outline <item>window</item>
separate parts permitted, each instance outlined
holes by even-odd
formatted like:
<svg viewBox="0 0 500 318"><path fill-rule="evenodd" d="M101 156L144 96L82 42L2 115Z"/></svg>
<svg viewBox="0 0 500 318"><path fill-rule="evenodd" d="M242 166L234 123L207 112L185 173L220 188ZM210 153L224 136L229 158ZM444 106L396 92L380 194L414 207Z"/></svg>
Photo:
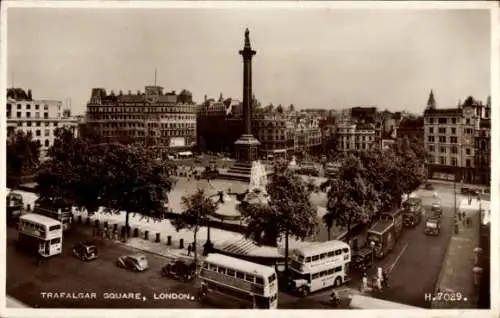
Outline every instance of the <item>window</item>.
<svg viewBox="0 0 500 318"><path fill-rule="evenodd" d="M50 135L50 130L49 129L45 129L44 134L46 137Z"/></svg>
<svg viewBox="0 0 500 318"><path fill-rule="evenodd" d="M226 268L219 266L218 268L218 272L222 274L225 274L226 272Z"/></svg>
<svg viewBox="0 0 500 318"><path fill-rule="evenodd" d="M203 263L203 267L204 269L208 269L208 263L204 262L206 263Z"/></svg>
<svg viewBox="0 0 500 318"><path fill-rule="evenodd" d="M319 255L316 255L312 257L312 261L318 261L319 259Z"/></svg>
<svg viewBox="0 0 500 318"><path fill-rule="evenodd" d="M338 256L336 255L341 255L342 253L343 252L339 249L340 250L335 250L335 255Z"/></svg>
<svg viewBox="0 0 500 318"><path fill-rule="evenodd" d="M264 285L264 281L263 278L259 277L256 277L256 284Z"/></svg>
<svg viewBox="0 0 500 318"><path fill-rule="evenodd" d="M41 132L38 128L36 131L36 136L41 136Z"/></svg>
<svg viewBox="0 0 500 318"><path fill-rule="evenodd" d="M321 254L320 255L320 259L323 259L327 257L327 254L325 253Z"/></svg>
<svg viewBox="0 0 500 318"><path fill-rule="evenodd" d="M40 113L38 112L35 113L35 118L40 118Z"/></svg>
<svg viewBox="0 0 500 318"><path fill-rule="evenodd" d="M451 128L451 132L452 134L456 134L456 128Z"/></svg>
<svg viewBox="0 0 500 318"><path fill-rule="evenodd" d="M312 275L312 278L313 280L319 278L320 273L316 273Z"/></svg>
<svg viewBox="0 0 500 318"><path fill-rule="evenodd" d="M48 112L44 112L44 119L48 119Z"/></svg>
<svg viewBox="0 0 500 318"><path fill-rule="evenodd" d="M61 229L61 225L56 225L49 227L49 231L57 230Z"/></svg>
<svg viewBox="0 0 500 318"><path fill-rule="evenodd" d="M446 152L446 148L444 147L440 147L440 151L441 153L445 153Z"/></svg>
<svg viewBox="0 0 500 318"><path fill-rule="evenodd" d="M439 136L439 142L442 143L446 143L446 137L444 136Z"/></svg>
<svg viewBox="0 0 500 318"><path fill-rule="evenodd" d="M434 128L433 127L429 127L429 133L432 134L434 133Z"/></svg>
<svg viewBox="0 0 500 318"><path fill-rule="evenodd" d="M334 255L334 251L330 251L329 253L328 251L328 257L333 257Z"/></svg>
<svg viewBox="0 0 500 318"><path fill-rule="evenodd" d="M439 118L438 123L441 124L446 124L447 122L447 118Z"/></svg>
<svg viewBox="0 0 500 318"><path fill-rule="evenodd" d="M28 118L32 117L30 115L32 114L30 112L26 112L26 117Z"/></svg>
<svg viewBox="0 0 500 318"><path fill-rule="evenodd" d="M45 126L49 126L50 123L49 122L45 122Z"/></svg>
<svg viewBox="0 0 500 318"><path fill-rule="evenodd" d="M428 142L435 142L435 140L434 136L428 136Z"/></svg>
<svg viewBox="0 0 500 318"><path fill-rule="evenodd" d="M429 145L428 148L429 152L434 152L435 150L435 149L434 145Z"/></svg>
<svg viewBox="0 0 500 318"><path fill-rule="evenodd" d="M245 278L245 274L241 272L236 272L236 277L239 279L243 279Z"/></svg>
<svg viewBox="0 0 500 318"><path fill-rule="evenodd" d="M450 143L457 143L457 137L450 137Z"/></svg>
<svg viewBox="0 0 500 318"><path fill-rule="evenodd" d="M466 167L470 167L471 165L471 161L472 160L468 159L466 161Z"/></svg>
<svg viewBox="0 0 500 318"><path fill-rule="evenodd" d="M428 122L431 124L435 123L434 122L434 118L428 118Z"/></svg>
<svg viewBox="0 0 500 318"><path fill-rule="evenodd" d="M17 114L17 118L21 118L21 112L17 112L16 116Z"/></svg>
<svg viewBox="0 0 500 318"><path fill-rule="evenodd" d="M470 125L470 120L468 117L466 120L466 125Z"/></svg>
<svg viewBox="0 0 500 318"><path fill-rule="evenodd" d="M456 124L457 120L456 118L452 118L452 124ZM455 128L452 128L452 132L454 129Z"/></svg>
<svg viewBox="0 0 500 318"><path fill-rule="evenodd" d="M334 269L330 269L327 271L327 275L332 275L334 273Z"/></svg>
<svg viewBox="0 0 500 318"><path fill-rule="evenodd" d="M39 104L36 104L35 106L35 110L39 110Z"/></svg>
<svg viewBox="0 0 500 318"><path fill-rule="evenodd" d="M469 155L471 154L471 149L470 148L466 148L466 154Z"/></svg>
<svg viewBox="0 0 500 318"><path fill-rule="evenodd" d="M61 242L61 238L56 238L52 239L50 243L52 244L50 245L59 244Z"/></svg>
<svg viewBox="0 0 500 318"><path fill-rule="evenodd" d="M440 158L440 163L441 165L445 165L446 163L446 157L442 156L438 157Z"/></svg>
<svg viewBox="0 0 500 318"><path fill-rule="evenodd" d="M46 146L44 147L49 147L49 143L50 145L49 140L45 140L44 145Z"/></svg>
<svg viewBox="0 0 500 318"><path fill-rule="evenodd" d="M21 104L17 104L17 108L18 110L21 109Z"/></svg>
<svg viewBox="0 0 500 318"><path fill-rule="evenodd" d="M41 123L37 121L35 124L37 127L41 126Z"/></svg>
<svg viewBox="0 0 500 318"><path fill-rule="evenodd" d="M44 110L48 110L48 106L46 103L44 106Z"/></svg>
<svg viewBox="0 0 500 318"><path fill-rule="evenodd" d="M440 127L439 130L439 134L446 134L446 128L442 127Z"/></svg>
<svg viewBox="0 0 500 318"><path fill-rule="evenodd" d="M255 276L247 274L245 276L245 280L250 282L254 282L255 278Z"/></svg>
<svg viewBox="0 0 500 318"><path fill-rule="evenodd" d="M457 147L456 146L452 146L451 149L451 153L456 154L457 152Z"/></svg>
<svg viewBox="0 0 500 318"><path fill-rule="evenodd" d="M29 109L31 109L31 105L29 104L27 104L26 107L27 111Z"/></svg>
<svg viewBox="0 0 500 318"><path fill-rule="evenodd" d="M7 105L7 110L11 110L12 108L12 106L9 102Z"/></svg>
<svg viewBox="0 0 500 318"><path fill-rule="evenodd" d="M310 263L311 261L311 257L306 257L306 263Z"/></svg>
<svg viewBox="0 0 500 318"><path fill-rule="evenodd" d="M451 163L453 166L457 166L457 158L453 157L451 159Z"/></svg>
<svg viewBox="0 0 500 318"><path fill-rule="evenodd" d="M231 276L235 277L233 276L235 276L235 271L231 269L227 269L226 271L226 275Z"/></svg>
<svg viewBox="0 0 500 318"><path fill-rule="evenodd" d="M342 271L342 266L340 266L335 268L334 267L334 272L337 272L335 273L340 272Z"/></svg>
<svg viewBox="0 0 500 318"><path fill-rule="evenodd" d="M28 127L31 127L32 126L32 122L28 121L27 124Z"/></svg>

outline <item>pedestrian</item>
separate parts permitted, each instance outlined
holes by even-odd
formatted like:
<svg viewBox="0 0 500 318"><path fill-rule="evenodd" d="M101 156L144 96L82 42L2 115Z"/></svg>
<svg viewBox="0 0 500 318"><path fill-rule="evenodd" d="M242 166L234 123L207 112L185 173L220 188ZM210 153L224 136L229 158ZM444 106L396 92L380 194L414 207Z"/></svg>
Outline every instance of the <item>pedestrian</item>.
<svg viewBox="0 0 500 318"><path fill-rule="evenodd" d="M363 273L362 284L362 290L360 290L364 293L366 290L367 292L368 286L368 280L366 272Z"/></svg>
<svg viewBox="0 0 500 318"><path fill-rule="evenodd" d="M439 198L438 197L438 194L435 190L433 193L434 200L435 199Z"/></svg>
<svg viewBox="0 0 500 318"><path fill-rule="evenodd" d="M383 291L382 290L382 279L379 277L377 277L376 280L376 285L379 292Z"/></svg>
<svg viewBox="0 0 500 318"><path fill-rule="evenodd" d="M191 256L192 247L190 243L188 246L188 256Z"/></svg>
<svg viewBox="0 0 500 318"><path fill-rule="evenodd" d="M384 270L382 274L383 281L384 287L388 288L389 286L388 277L388 273Z"/></svg>

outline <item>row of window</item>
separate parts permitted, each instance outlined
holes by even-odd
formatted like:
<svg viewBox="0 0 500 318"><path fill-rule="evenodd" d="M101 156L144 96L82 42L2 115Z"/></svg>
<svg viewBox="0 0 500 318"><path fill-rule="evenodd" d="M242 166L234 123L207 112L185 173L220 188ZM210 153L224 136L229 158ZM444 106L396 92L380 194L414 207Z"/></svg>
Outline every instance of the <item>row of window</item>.
<svg viewBox="0 0 500 318"><path fill-rule="evenodd" d="M312 277L313 280L316 279L326 276L329 276L342 271L342 266L339 266L332 269L326 270L313 274Z"/></svg>
<svg viewBox="0 0 500 318"><path fill-rule="evenodd" d="M221 274L243 280L260 285L264 285L264 278L260 276L246 273L238 271L218 265L213 264L205 262L203 264L203 268ZM268 283L270 284L276 279L276 275L272 274L268 279Z"/></svg>
<svg viewBox="0 0 500 318"><path fill-rule="evenodd" d="M192 128L192 129L196 128L196 124L194 123L148 123L147 126L150 127L165 128L169 129L184 128ZM144 127L146 126L144 122L125 123L121 122L112 122L108 123L102 123L101 126L105 128L121 127L122 128L135 128Z"/></svg>
<svg viewBox="0 0 500 318"><path fill-rule="evenodd" d="M125 106L123 107L89 107L88 110L89 113L100 113L104 112L125 113L141 113L145 112L150 113L191 113L196 114L196 108L192 106L174 107L133 107Z"/></svg>
<svg viewBox="0 0 500 318"><path fill-rule="evenodd" d="M147 135L151 137L157 137L162 136L166 137L170 137L195 136L195 130L163 130L161 131L148 131ZM101 130L102 135L108 137L116 137L123 133L124 134L131 137L137 137L146 136L146 131L140 130L128 130L121 132L117 132L119 131L113 129L111 130L103 129L105 130Z"/></svg>
<svg viewBox="0 0 500 318"><path fill-rule="evenodd" d="M373 146L372 145L371 143L354 143L356 144L352 147L351 148L351 143L348 142L348 143L339 142L337 146L341 149L358 149L356 150L365 149L369 149Z"/></svg>
<svg viewBox="0 0 500 318"><path fill-rule="evenodd" d="M450 152L453 154L457 154L458 153L458 149L457 146L451 146L450 148ZM436 149L437 148L433 145L429 145L428 148L429 152L434 152ZM439 152L442 153L446 153L446 151L447 147L445 147L441 146L440 148L439 146ZM466 148L466 155L471 155L472 153L472 152L471 148Z"/></svg>
<svg viewBox="0 0 500 318"><path fill-rule="evenodd" d="M7 104L7 110L11 110L12 108L12 104L8 103ZM39 110L40 109L40 105L39 104L35 104L35 110ZM29 110L31 109L31 104L26 104L26 109ZM17 108L18 110L22 109L22 104L17 104ZM49 108L49 107L46 103L44 106L44 110L48 110ZM60 105L58 105L58 106L60 110Z"/></svg>
<svg viewBox="0 0 500 318"><path fill-rule="evenodd" d="M446 118L444 117L438 118L429 117L425 119L428 124L436 124L434 123L441 124L457 124L458 121L459 123L459 119L457 120L458 119L454 117L452 118ZM470 118L466 118L465 122L467 125L471 124L471 120Z"/></svg>
<svg viewBox="0 0 500 318"><path fill-rule="evenodd" d="M18 128L19 127L24 127L22 126L30 127L35 126L39 127L42 126L42 122L38 121L27 121L25 122L21 121L17 121ZM49 121L45 121L43 125L43 126L47 127L50 126L50 122ZM60 126L59 125L59 123L57 122L53 122L53 126L56 127Z"/></svg>
<svg viewBox="0 0 500 318"><path fill-rule="evenodd" d="M43 114L43 118L48 120L49 116L48 112L44 112ZM22 112L17 111L19 112L16 113L16 118L23 118L22 116ZM25 114L25 118L31 118L31 114L30 112L26 112ZM11 111L7 111L7 118L12 118L12 115ZM39 112L36 112L34 118L41 118ZM57 117L60 117L60 113L59 116Z"/></svg>
<svg viewBox="0 0 500 318"><path fill-rule="evenodd" d="M50 243L52 245L58 244L61 243L61 238L55 238L51 240Z"/></svg>
<svg viewBox="0 0 500 318"><path fill-rule="evenodd" d="M372 136L355 136L349 135L347 136L339 136L340 139L346 140L353 139L354 136L354 140L359 141L371 141L375 138Z"/></svg>
<svg viewBox="0 0 500 318"><path fill-rule="evenodd" d="M305 260L306 263L314 262L320 260L331 258L347 253L349 253L349 249L347 248L341 248L343 249L339 249L332 251L323 253L309 257L306 257ZM303 262L304 261L304 257L303 256L299 256L299 261Z"/></svg>
<svg viewBox="0 0 500 318"><path fill-rule="evenodd" d="M437 160L433 157L428 158L428 163L434 164L435 163L442 165L447 165L448 163L447 157L445 156L439 156L438 160L436 161ZM458 166L458 161L456 157L452 157L451 156L450 161L451 166ZM466 167L472 167L472 163L471 159L466 159Z"/></svg>

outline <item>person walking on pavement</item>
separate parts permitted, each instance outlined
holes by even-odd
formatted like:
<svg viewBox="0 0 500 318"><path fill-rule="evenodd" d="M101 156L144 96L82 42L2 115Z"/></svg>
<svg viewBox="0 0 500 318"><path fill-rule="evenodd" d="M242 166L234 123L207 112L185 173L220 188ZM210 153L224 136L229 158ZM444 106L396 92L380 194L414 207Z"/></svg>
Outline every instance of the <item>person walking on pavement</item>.
<svg viewBox="0 0 500 318"><path fill-rule="evenodd" d="M192 247L190 243L188 246L188 256L191 256Z"/></svg>
<svg viewBox="0 0 500 318"><path fill-rule="evenodd" d="M368 280L366 272L363 273L362 282L362 288L361 292L363 292L363 293L368 290Z"/></svg>
<svg viewBox="0 0 500 318"><path fill-rule="evenodd" d="M385 288L388 288L389 287L388 274L386 270L385 269L382 273L383 284Z"/></svg>

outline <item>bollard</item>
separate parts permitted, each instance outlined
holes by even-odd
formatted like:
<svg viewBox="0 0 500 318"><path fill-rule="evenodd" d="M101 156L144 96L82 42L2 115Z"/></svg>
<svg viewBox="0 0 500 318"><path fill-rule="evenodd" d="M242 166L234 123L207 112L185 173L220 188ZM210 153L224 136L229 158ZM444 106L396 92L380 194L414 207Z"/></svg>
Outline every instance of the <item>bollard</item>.
<svg viewBox="0 0 500 318"><path fill-rule="evenodd" d="M144 233L145 237L145 240L149 240L149 232L147 229Z"/></svg>
<svg viewBox="0 0 500 318"><path fill-rule="evenodd" d="M172 245L172 237L171 236L167 236L167 244L168 246Z"/></svg>
<svg viewBox="0 0 500 318"><path fill-rule="evenodd" d="M160 242L160 233L156 233L156 237L155 241L158 242Z"/></svg>
<svg viewBox="0 0 500 318"><path fill-rule="evenodd" d="M184 239L181 238L179 241L179 248L182 249L184 248Z"/></svg>
<svg viewBox="0 0 500 318"><path fill-rule="evenodd" d="M107 229L108 229L108 221L105 221L104 224L104 228Z"/></svg>
<svg viewBox="0 0 500 318"><path fill-rule="evenodd" d="M134 228L133 235L134 237L138 237L139 235L139 229L138 228Z"/></svg>

